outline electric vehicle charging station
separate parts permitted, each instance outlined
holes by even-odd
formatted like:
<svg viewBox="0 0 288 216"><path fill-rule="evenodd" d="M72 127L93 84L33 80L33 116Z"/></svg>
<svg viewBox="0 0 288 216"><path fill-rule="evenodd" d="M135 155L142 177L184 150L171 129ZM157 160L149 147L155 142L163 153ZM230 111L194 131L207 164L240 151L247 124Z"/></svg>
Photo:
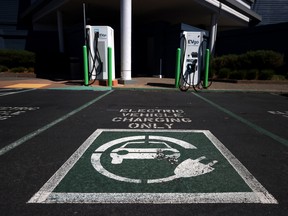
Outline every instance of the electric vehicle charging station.
<svg viewBox="0 0 288 216"><path fill-rule="evenodd" d="M112 57L111 61L112 69L111 67L112 73L112 80L116 79L115 78L115 64L114 41L114 31L111 27L107 26L96 26L86 25L86 30L87 38L86 38L88 46L88 52L89 76L89 80L108 80L108 47L112 49Z"/></svg>
<svg viewBox="0 0 288 216"><path fill-rule="evenodd" d="M180 87L185 90L188 90L189 86L194 88L197 87L201 84L201 79L202 75L201 74L204 69L205 65L205 52L207 45L208 32L197 28L195 30L183 31L181 33L180 46L182 51L181 68Z"/></svg>

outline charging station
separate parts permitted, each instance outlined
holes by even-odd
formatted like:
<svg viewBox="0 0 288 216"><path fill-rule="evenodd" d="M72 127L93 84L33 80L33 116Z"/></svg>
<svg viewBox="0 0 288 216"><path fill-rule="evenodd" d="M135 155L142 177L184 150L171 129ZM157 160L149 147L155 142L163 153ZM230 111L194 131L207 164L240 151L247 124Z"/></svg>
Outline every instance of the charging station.
<svg viewBox="0 0 288 216"><path fill-rule="evenodd" d="M112 68L109 70L112 70L112 80L116 79L115 78L115 64L114 41L114 31L111 27L107 26L96 26L86 25L86 38L88 46L88 52L89 76L89 80L108 80L108 48L112 48L112 55L110 64Z"/></svg>
<svg viewBox="0 0 288 216"><path fill-rule="evenodd" d="M201 74L204 69L205 65L205 51L207 47L208 42L207 41L208 36L208 32L204 30L193 27L187 31L182 31L181 33L180 46L182 51L181 68L180 87L181 85L184 89L191 87L195 88L197 86L201 83Z"/></svg>

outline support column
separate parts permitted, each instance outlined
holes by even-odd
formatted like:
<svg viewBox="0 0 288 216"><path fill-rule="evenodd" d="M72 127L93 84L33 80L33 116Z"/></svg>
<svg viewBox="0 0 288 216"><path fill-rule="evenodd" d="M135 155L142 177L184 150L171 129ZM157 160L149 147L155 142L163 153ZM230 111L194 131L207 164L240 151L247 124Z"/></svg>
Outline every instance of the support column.
<svg viewBox="0 0 288 216"><path fill-rule="evenodd" d="M212 14L211 18L210 29L210 38L209 47L211 55L214 55L215 49L215 45L217 34L217 29L218 25L217 20L217 14L213 13L215 14Z"/></svg>
<svg viewBox="0 0 288 216"><path fill-rule="evenodd" d="M132 0L121 0L121 9L120 7L121 13L121 64L121 78L124 82L132 79L131 76L131 70L132 54L131 56L132 50Z"/></svg>
<svg viewBox="0 0 288 216"><path fill-rule="evenodd" d="M60 53L64 53L64 38L63 23L62 12L58 10L57 13L57 21L58 33L59 47L59 51Z"/></svg>

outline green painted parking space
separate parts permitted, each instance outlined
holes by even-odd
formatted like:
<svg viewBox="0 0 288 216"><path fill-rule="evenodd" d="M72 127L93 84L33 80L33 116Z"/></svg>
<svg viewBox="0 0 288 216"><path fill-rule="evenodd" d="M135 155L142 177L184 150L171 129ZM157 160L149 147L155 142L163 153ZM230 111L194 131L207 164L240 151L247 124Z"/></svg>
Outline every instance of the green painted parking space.
<svg viewBox="0 0 288 216"><path fill-rule="evenodd" d="M29 203L260 203L273 204L278 203L228 149L208 130L143 130L121 129L97 129L29 201Z"/></svg>

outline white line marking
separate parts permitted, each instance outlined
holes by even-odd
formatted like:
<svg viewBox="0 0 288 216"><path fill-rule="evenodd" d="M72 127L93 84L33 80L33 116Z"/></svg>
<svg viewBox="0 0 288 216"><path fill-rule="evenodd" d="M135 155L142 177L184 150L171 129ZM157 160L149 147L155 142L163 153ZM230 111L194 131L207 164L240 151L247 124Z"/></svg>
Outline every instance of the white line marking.
<svg viewBox="0 0 288 216"><path fill-rule="evenodd" d="M114 140L111 141L101 146L95 150L91 157L91 161L94 168L100 173L105 176L109 178L115 179L119 181L129 182L132 183L141 183L141 180L136 179L132 179L119 176L116 175L110 172L104 168L100 162L100 158L103 152L116 144L129 141L145 139L145 136L128 136L130 137L121 138Z"/></svg>
<svg viewBox="0 0 288 216"><path fill-rule="evenodd" d="M74 153L58 170L43 186L28 202L29 203L41 203L46 202L46 200L51 193L66 175L72 167L73 167L83 154L93 142L102 132L102 130L97 130L74 152Z"/></svg>
<svg viewBox="0 0 288 216"><path fill-rule="evenodd" d="M10 95L21 93L32 91L37 89L27 89L25 90L24 90L12 92L1 94L0 97Z"/></svg>
<svg viewBox="0 0 288 216"><path fill-rule="evenodd" d="M246 168L226 147L209 131L205 131L204 133L227 160L233 167L238 173L245 182L255 193L261 192L257 195L261 196L258 198L260 199L265 203L269 203L269 202L273 203L277 203L277 200L271 195L269 193L257 180Z"/></svg>
<svg viewBox="0 0 288 216"><path fill-rule="evenodd" d="M0 92L4 92L14 90L16 89L4 88L6 89L0 89Z"/></svg>
<svg viewBox="0 0 288 216"><path fill-rule="evenodd" d="M142 130L120 129L97 129L61 167L27 203L153 203L157 204L166 203L251 203L274 204L278 204L277 200L270 194L228 149L208 130ZM53 191L70 170L76 163L95 140L101 133L106 132L151 132L168 132L204 133L213 144L229 162L243 179L253 192L209 193L53 193Z"/></svg>
<svg viewBox="0 0 288 216"><path fill-rule="evenodd" d="M1 149L0 150L0 156L1 156L13 149L24 143L29 140L45 131L59 123L70 117L79 112L98 101L104 97L112 92L114 90L104 93L106 94L101 95L93 100L72 111L65 115L48 124L43 127L38 129L27 135L19 139L12 143L7 145Z"/></svg>
<svg viewBox="0 0 288 216"><path fill-rule="evenodd" d="M263 201L259 199L259 193L247 192L233 192L229 193L52 193L50 197L44 203L79 203L83 204L96 203L123 203L129 203L156 204L172 204L195 203L262 203L263 205ZM273 204L269 202L265 204Z"/></svg>
<svg viewBox="0 0 288 216"><path fill-rule="evenodd" d="M192 93L194 95L206 102L213 106L214 107L227 114L239 121L250 127L259 132L263 134L288 147L288 140L285 139L263 128L245 119L240 116L213 102L203 97L198 94Z"/></svg>

